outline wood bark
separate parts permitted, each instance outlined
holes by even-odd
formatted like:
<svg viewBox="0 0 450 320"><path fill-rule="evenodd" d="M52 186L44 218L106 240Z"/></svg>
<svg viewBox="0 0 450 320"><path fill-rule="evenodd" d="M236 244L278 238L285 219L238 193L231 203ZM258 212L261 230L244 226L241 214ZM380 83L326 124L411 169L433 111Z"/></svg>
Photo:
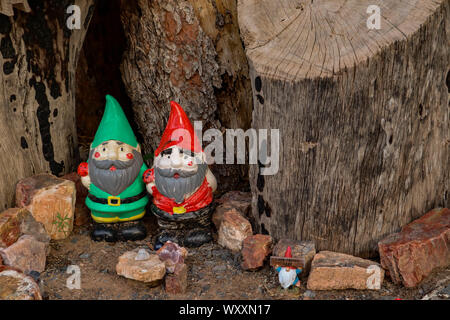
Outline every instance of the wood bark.
<svg viewBox="0 0 450 320"><path fill-rule="evenodd" d="M248 74L248 67L238 29L236 0L199 0L177 1L173 0L139 1L122 1L121 16L128 43L128 47L124 55L121 69L124 82L131 100L138 129L142 137L142 142L145 153L152 153L158 145L169 115L170 100L175 100L183 107L192 122L199 120L203 122L203 129L214 128L222 129L225 127L246 129L250 127L252 103L251 83ZM213 166L213 171L222 183L222 190L236 188L248 175L244 166Z"/></svg>
<svg viewBox="0 0 450 320"><path fill-rule="evenodd" d="M71 170L77 159L77 138L75 121L74 80L78 56L93 9L94 0L56 1L37 1L30 1L31 12L14 11L14 16L10 17L0 14L0 64L2 68L0 74L0 98L2 109L0 116L0 178L0 206L5 208L13 204L15 185L18 180L37 173L47 172L56 175L61 175ZM81 10L81 29L69 30L66 26L66 20L71 14L65 13L69 5L78 5Z"/></svg>
<svg viewBox="0 0 450 320"><path fill-rule="evenodd" d="M434 207L449 206L449 105L446 78L449 68L449 1L351 0L347 1L241 0L238 4L239 24L249 62L254 101L252 126L257 129L280 128L280 171L272 176L261 176L258 165L250 168L250 182L253 195L252 210L260 232L269 233L276 238L290 238L314 241L319 250L325 249L367 257L376 255L378 241ZM368 5L378 5L381 11L381 29L367 29Z"/></svg>

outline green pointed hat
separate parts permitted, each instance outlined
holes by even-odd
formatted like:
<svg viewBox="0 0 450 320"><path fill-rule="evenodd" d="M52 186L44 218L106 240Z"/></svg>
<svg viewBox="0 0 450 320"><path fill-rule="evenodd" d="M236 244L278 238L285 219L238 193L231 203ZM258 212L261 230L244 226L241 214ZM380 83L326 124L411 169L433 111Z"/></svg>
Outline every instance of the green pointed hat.
<svg viewBox="0 0 450 320"><path fill-rule="evenodd" d="M96 147L102 143L109 140L117 140L137 148L138 143L131 127L120 105L115 98L110 95L106 95L106 105L105 110L94 139L92 143L92 148Z"/></svg>

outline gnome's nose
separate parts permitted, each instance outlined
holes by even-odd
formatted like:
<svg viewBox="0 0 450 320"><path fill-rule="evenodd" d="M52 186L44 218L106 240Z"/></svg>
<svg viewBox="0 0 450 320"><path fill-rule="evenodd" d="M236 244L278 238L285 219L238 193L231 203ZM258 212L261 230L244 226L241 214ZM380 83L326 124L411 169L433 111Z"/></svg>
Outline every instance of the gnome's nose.
<svg viewBox="0 0 450 320"><path fill-rule="evenodd" d="M170 156L171 163L173 168L176 168L181 167L182 163L182 159L179 152L178 148L173 148L172 152Z"/></svg>
<svg viewBox="0 0 450 320"><path fill-rule="evenodd" d="M110 148L112 149L108 151L108 159L111 160L118 160L118 150L114 149L116 148Z"/></svg>

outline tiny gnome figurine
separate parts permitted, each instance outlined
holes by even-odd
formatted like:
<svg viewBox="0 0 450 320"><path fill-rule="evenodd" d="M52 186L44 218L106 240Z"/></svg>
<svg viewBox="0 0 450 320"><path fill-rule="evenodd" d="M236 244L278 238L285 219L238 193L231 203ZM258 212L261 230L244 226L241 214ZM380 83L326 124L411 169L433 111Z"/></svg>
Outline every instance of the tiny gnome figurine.
<svg viewBox="0 0 450 320"><path fill-rule="evenodd" d="M171 110L168 122L158 147L155 152L153 168L146 171L143 177L148 192L153 195L152 213L157 217L160 232L156 239L155 249L159 248L168 240L187 247L197 247L212 240L211 231L211 214L213 193L217 186L216 180L206 162L206 158L192 125L181 106L175 102L171 101Z"/></svg>
<svg viewBox="0 0 450 320"><path fill-rule="evenodd" d="M290 267L277 267L276 270L279 274L279 281L283 289L288 289L291 285L298 286L300 285L300 282L298 278L298 274L303 270ZM285 257L288 258L292 258L291 248L292 247L288 246L285 253Z"/></svg>
<svg viewBox="0 0 450 320"><path fill-rule="evenodd" d="M147 234L145 226L139 221L145 214L145 208L149 200L141 176L148 168L143 161L141 150L131 127L119 103L111 96L107 94L105 111L93 141L90 147L88 163L81 163L78 170L82 183L89 191L86 204L91 211L92 218L97 223L91 234L91 238L96 241L104 241L113 242L117 241L138 240L145 238Z"/></svg>

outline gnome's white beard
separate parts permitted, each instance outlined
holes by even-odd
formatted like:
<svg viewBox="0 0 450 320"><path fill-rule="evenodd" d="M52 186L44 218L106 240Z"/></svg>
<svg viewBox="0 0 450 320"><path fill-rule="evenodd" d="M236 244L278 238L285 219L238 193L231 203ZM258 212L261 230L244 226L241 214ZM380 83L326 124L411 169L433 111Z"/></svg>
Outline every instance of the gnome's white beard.
<svg viewBox="0 0 450 320"><path fill-rule="evenodd" d="M279 281L282 287L285 289L289 288L294 282L297 276L296 270L282 267L279 273Z"/></svg>

